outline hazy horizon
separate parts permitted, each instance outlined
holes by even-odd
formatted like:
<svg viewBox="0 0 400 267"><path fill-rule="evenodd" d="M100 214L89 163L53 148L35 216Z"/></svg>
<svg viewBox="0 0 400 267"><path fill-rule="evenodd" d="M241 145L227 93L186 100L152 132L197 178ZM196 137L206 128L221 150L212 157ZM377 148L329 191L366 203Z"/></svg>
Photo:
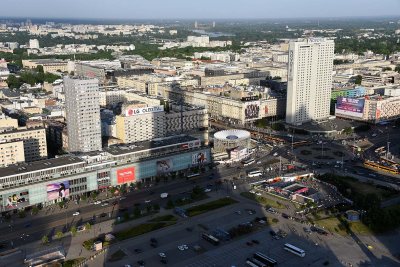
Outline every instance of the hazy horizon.
<svg viewBox="0 0 400 267"><path fill-rule="evenodd" d="M266 0L204 0L200 2L191 2L180 0L165 1L161 0L153 0L145 3L129 0L116 0L112 2L97 0L71 0L67 2L58 0L16 0L3 3L0 12L0 17L7 18L27 18L38 19L42 18L57 19L79 19L130 20L180 20L211 19L215 20L222 19L253 19L257 20L268 19L296 19L319 18L339 18L386 17L399 17L400 11L400 0L338 0L334 1L316 0L282 0L278 2Z"/></svg>

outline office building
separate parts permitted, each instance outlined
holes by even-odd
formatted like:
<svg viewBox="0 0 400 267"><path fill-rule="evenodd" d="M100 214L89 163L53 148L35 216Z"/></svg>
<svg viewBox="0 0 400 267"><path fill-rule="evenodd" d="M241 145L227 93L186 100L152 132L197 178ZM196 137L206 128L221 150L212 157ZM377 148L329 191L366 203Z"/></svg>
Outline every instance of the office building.
<svg viewBox="0 0 400 267"><path fill-rule="evenodd" d="M290 42L289 46L287 98L286 113L286 122L290 124L298 125L304 122L315 120L321 120L329 117L332 81L332 77L334 50L334 41L324 38L312 38L308 39L301 39Z"/></svg>
<svg viewBox="0 0 400 267"><path fill-rule="evenodd" d="M65 99L66 114L68 134L68 149L72 152L83 152L98 151L102 149L101 136L100 113L99 92L98 79L64 77Z"/></svg>
<svg viewBox="0 0 400 267"><path fill-rule="evenodd" d="M24 149L24 145L22 140L8 141L1 141L0 139L0 167L6 167L9 165L18 163L26 161L25 160Z"/></svg>
<svg viewBox="0 0 400 267"><path fill-rule="evenodd" d="M39 43L40 42L36 39L30 39L29 42L29 48L32 49L38 49L40 48Z"/></svg>

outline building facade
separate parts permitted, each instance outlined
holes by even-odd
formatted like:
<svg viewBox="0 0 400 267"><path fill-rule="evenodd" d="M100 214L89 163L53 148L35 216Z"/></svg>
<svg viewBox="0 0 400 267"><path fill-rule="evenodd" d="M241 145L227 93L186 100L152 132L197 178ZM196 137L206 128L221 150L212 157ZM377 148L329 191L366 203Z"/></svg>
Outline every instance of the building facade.
<svg viewBox="0 0 400 267"><path fill-rule="evenodd" d="M334 52L334 41L323 38L309 38L290 42L289 47L288 74L287 104L286 109L286 122L290 124L299 124L313 120L321 120L329 117L330 111L330 104L332 81L332 76Z"/></svg>
<svg viewBox="0 0 400 267"><path fill-rule="evenodd" d="M74 152L82 152L99 151L102 149L101 136L100 114L99 93L98 79L94 79L76 78L64 77L64 84L66 100L65 102L67 123L68 127L68 138L69 142L68 147L69 151Z"/></svg>
<svg viewBox="0 0 400 267"><path fill-rule="evenodd" d="M30 162L40 160L47 158L47 153L46 132L43 127L30 128L26 128L22 127L15 129L7 129L0 132L0 140L4 140L6 142L12 142L18 140L23 140L24 156L26 162ZM16 155L16 159L20 159L22 155Z"/></svg>
<svg viewBox="0 0 400 267"><path fill-rule="evenodd" d="M22 140L17 140L15 141L10 141L0 142L0 168L5 167L12 164L20 163L25 161L24 146L24 144Z"/></svg>

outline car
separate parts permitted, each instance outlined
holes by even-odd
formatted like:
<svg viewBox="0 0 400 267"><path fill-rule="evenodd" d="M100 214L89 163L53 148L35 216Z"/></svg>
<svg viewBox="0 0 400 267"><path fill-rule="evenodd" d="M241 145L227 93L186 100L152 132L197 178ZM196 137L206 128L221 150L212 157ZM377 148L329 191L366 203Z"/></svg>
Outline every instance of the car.
<svg viewBox="0 0 400 267"><path fill-rule="evenodd" d="M127 264L125 265L123 266L125 267L131 267L131 265Z"/></svg>
<svg viewBox="0 0 400 267"><path fill-rule="evenodd" d="M181 245L179 245L178 248L180 251L184 251L185 250L183 246Z"/></svg>
<svg viewBox="0 0 400 267"><path fill-rule="evenodd" d="M120 199L120 201L126 199L126 197L120 197L119 201Z"/></svg>
<svg viewBox="0 0 400 267"><path fill-rule="evenodd" d="M271 230L269 232L271 236L276 236L277 235L275 231Z"/></svg>
<svg viewBox="0 0 400 267"><path fill-rule="evenodd" d="M101 201L98 200L92 203L96 205L101 204Z"/></svg>
<svg viewBox="0 0 400 267"><path fill-rule="evenodd" d="M85 231L86 227L83 225L81 225L76 228L77 232L81 232Z"/></svg>
<svg viewBox="0 0 400 267"><path fill-rule="evenodd" d="M166 258L166 254L162 252L160 252L159 255L161 258Z"/></svg>
<svg viewBox="0 0 400 267"><path fill-rule="evenodd" d="M241 215L241 211L239 210L234 212L237 213L235 214Z"/></svg>
<svg viewBox="0 0 400 267"><path fill-rule="evenodd" d="M187 250L189 247L185 244L182 245L185 250Z"/></svg>
<svg viewBox="0 0 400 267"><path fill-rule="evenodd" d="M162 258L160 261L161 263L166 264L168 263L166 262L168 262L166 258Z"/></svg>
<svg viewBox="0 0 400 267"><path fill-rule="evenodd" d="M152 243L158 243L158 242L155 238L151 238L150 241Z"/></svg>
<svg viewBox="0 0 400 267"><path fill-rule="evenodd" d="M145 262L142 260L138 260L137 262L139 266L145 266Z"/></svg>
<svg viewBox="0 0 400 267"><path fill-rule="evenodd" d="M259 244L261 243L259 241L254 239L255 240L252 240L253 243L258 245Z"/></svg>
<svg viewBox="0 0 400 267"><path fill-rule="evenodd" d="M112 205L114 205L114 206L118 204L118 201L114 201L113 200Z"/></svg>
<svg viewBox="0 0 400 267"><path fill-rule="evenodd" d="M143 250L138 248L134 249L134 252L137 254L139 254L143 252Z"/></svg>
<svg viewBox="0 0 400 267"><path fill-rule="evenodd" d="M150 200L145 200L145 203L150 203L152 201Z"/></svg>
<svg viewBox="0 0 400 267"><path fill-rule="evenodd" d="M203 190L205 191L203 192L207 193L213 191L209 188L207 188Z"/></svg>
<svg viewBox="0 0 400 267"><path fill-rule="evenodd" d="M261 196L263 195L259 192L257 192L256 194L257 196Z"/></svg>
<svg viewBox="0 0 400 267"><path fill-rule="evenodd" d="M261 161L257 161L256 164L261 164L262 162Z"/></svg>
<svg viewBox="0 0 400 267"><path fill-rule="evenodd" d="M76 216L77 216L81 213L78 211L75 212L71 215Z"/></svg>
<svg viewBox="0 0 400 267"><path fill-rule="evenodd" d="M102 213L98 216L101 217L106 217L108 215L106 213Z"/></svg>
<svg viewBox="0 0 400 267"><path fill-rule="evenodd" d="M110 202L106 201L102 203L101 206L108 206L110 204L108 203Z"/></svg>
<svg viewBox="0 0 400 267"><path fill-rule="evenodd" d="M245 243L247 244L245 245L249 246L253 246L253 243L249 241Z"/></svg>

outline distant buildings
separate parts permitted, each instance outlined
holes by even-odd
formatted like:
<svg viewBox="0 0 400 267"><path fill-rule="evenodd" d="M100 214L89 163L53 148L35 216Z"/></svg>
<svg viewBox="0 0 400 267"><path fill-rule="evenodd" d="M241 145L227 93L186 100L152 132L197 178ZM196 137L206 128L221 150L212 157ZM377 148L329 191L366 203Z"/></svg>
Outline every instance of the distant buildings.
<svg viewBox="0 0 400 267"><path fill-rule="evenodd" d="M98 79L64 77L66 113L68 136L68 150L72 152L83 152L98 151L102 150L100 116L99 91Z"/></svg>
<svg viewBox="0 0 400 267"><path fill-rule="evenodd" d="M323 38L311 38L309 39L300 39L296 41L291 41L289 45L288 74L287 104L286 111L286 122L290 124L299 124L313 120L320 120L329 117L332 80L332 76L334 49L334 41Z"/></svg>
<svg viewBox="0 0 400 267"><path fill-rule="evenodd" d="M39 43L40 42L36 39L30 39L29 42L29 48L32 49L38 49L40 48Z"/></svg>

